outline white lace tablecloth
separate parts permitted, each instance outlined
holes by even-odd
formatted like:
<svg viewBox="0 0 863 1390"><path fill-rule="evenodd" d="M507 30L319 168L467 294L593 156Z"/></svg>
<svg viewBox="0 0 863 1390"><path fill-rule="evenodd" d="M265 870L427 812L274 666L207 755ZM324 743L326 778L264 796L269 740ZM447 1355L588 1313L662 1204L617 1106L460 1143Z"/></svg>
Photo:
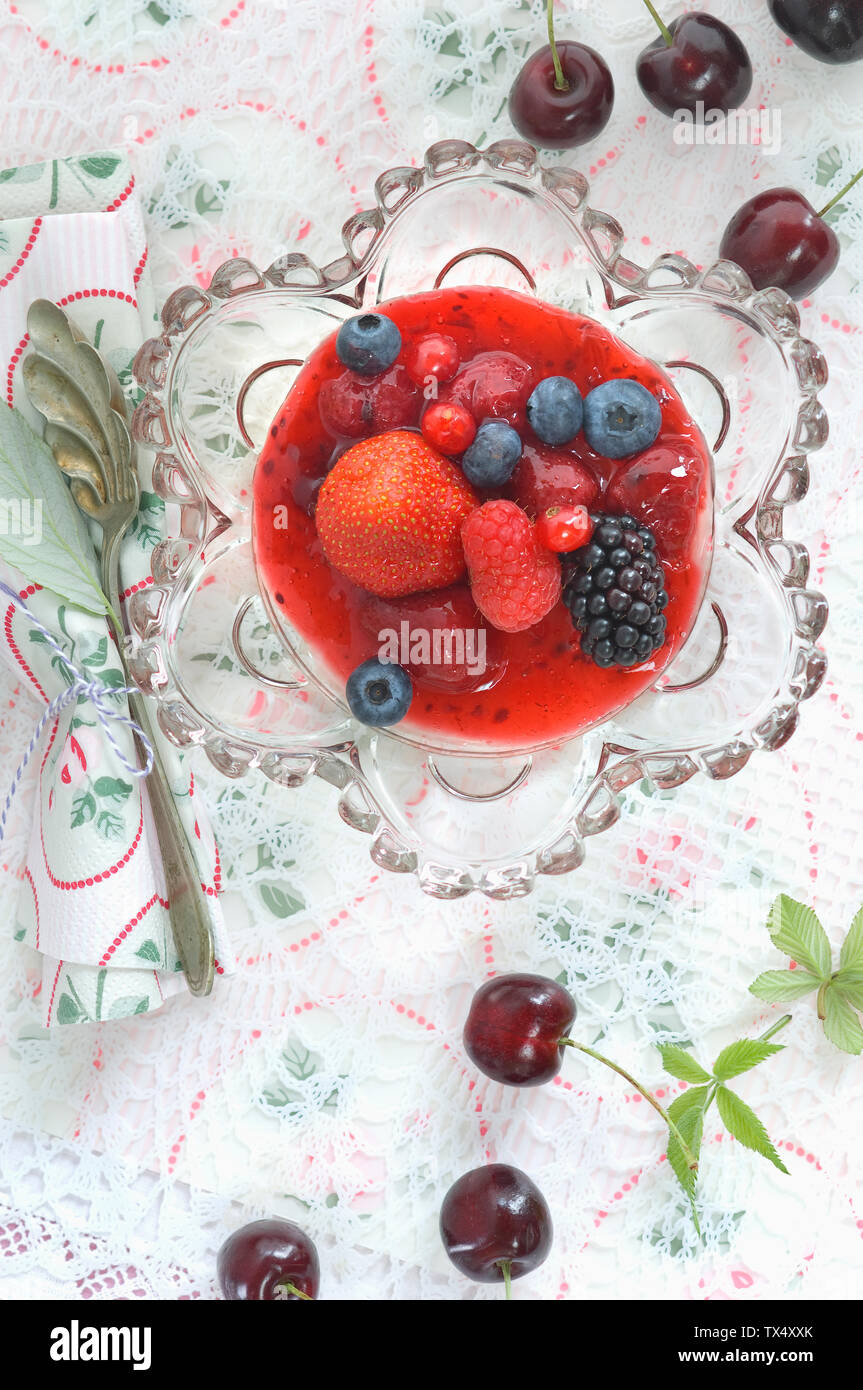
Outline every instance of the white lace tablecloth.
<svg viewBox="0 0 863 1390"><path fill-rule="evenodd" d="M550 1260L517 1288L519 1298L853 1298L863 1266L863 1154L859 1140L863 1063L834 1052L818 1031L809 1002L796 1005L785 1052L744 1079L741 1091L764 1119L793 1176L708 1133L702 1167L703 1249L697 1247L667 1164L656 1116L612 1077L570 1056L557 1085L524 1094L483 1082L464 1062L459 1036L471 991L491 972L525 967L566 979L580 1004L580 1034L664 1092L654 1037L674 1037L710 1058L731 1038L762 1028L765 1009L746 990L759 971L778 965L762 923L779 889L812 902L836 943L863 899L863 661L861 514L863 195L856 189L837 223L844 251L840 271L803 307L804 327L830 361L831 445L814 459L812 490L790 524L813 548L813 580L830 597L829 676L790 744L723 785L696 779L669 796L633 790L631 814L590 846L586 866L517 903L433 903L406 880L373 869L366 840L339 823L332 789L319 782L292 793L261 780L226 783L202 760L194 771L223 849L225 900L240 969L203 1003L177 997L152 1016L40 1034L34 958L12 939L21 844L4 845L0 893L0 1296L212 1298L216 1248L244 1220L275 1212L300 1220L321 1247L324 1298L490 1298L500 1290L467 1284L443 1257L436 1212L451 1180L488 1157L525 1167L546 1193L557 1229ZM427 143L448 134L480 142L510 133L503 100L524 53L544 41L542 5L488 0L142 0L16 0L0 17L5 102L0 120L4 166L124 144L132 157L148 223L152 279L159 299L237 253L267 264L279 251L302 249L321 264L337 254L342 220L368 203L375 176L387 166L417 161ZM559 6L559 35L580 37L605 53L618 83L614 118L598 141L570 159L592 179L594 203L622 220L638 260L668 249L708 262L730 209L757 188L787 182L824 201L863 164L863 68L823 68L786 42L760 2L711 0L703 7L736 25L757 68L751 103L782 111L782 150L676 146L669 123L645 103L633 78L634 55L656 32L640 0L567 0ZM0 676L0 765L10 779L39 712L27 691Z"/></svg>

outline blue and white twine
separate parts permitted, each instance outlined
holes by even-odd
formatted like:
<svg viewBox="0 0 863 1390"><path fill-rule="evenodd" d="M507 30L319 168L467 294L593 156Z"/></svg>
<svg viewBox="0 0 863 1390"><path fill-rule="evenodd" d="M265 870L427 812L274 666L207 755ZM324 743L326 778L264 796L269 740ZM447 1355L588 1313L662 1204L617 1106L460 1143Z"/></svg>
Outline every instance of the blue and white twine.
<svg viewBox="0 0 863 1390"><path fill-rule="evenodd" d="M119 762L133 778L144 778L151 772L154 758L152 744L138 724L109 701L135 692L134 686L108 686L97 680L90 680L76 667L48 629L38 619L16 591L0 580L0 592L15 603L42 636L46 644L62 662L72 679L71 684L48 704L37 724L27 749L13 779L0 815L0 845L4 840L7 820L15 793L45 729L63 710L83 699L91 704L102 726L105 735ZM111 726L112 722L124 725L137 735L145 754L145 765L141 767L131 763L120 748Z"/></svg>

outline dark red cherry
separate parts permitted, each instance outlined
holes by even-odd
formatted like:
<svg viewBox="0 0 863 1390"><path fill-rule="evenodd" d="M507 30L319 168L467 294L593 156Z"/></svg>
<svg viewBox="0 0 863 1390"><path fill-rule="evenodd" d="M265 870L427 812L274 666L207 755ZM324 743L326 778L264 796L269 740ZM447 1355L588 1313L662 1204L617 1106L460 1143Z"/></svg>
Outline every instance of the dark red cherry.
<svg viewBox="0 0 863 1390"><path fill-rule="evenodd" d="M672 21L666 28L672 40L670 45L662 34L639 54L636 65L637 79L644 93L654 106L669 117L681 110L703 115L712 110L728 111L741 105L751 91L753 71L747 50L735 32L720 20L709 14L690 13Z"/></svg>
<svg viewBox="0 0 863 1390"><path fill-rule="evenodd" d="M734 214L723 235L720 251L722 258L734 261L745 269L756 289L777 286L796 299L804 297L824 281L835 269L840 255L839 241L832 229L813 208L804 196L789 187L762 191L747 202Z"/></svg>
<svg viewBox="0 0 863 1390"><path fill-rule="evenodd" d="M548 1205L536 1185L521 1170L506 1164L492 1164L469 1171L456 1181L445 1196L440 1213L440 1231L445 1250L456 1267L469 1278L482 1283L504 1282L523 1276L541 1265L551 1249L553 1229Z"/></svg>
<svg viewBox="0 0 863 1390"><path fill-rule="evenodd" d="M564 1054L559 1040L567 1036L576 1016L576 1004L569 992L554 980L534 974L514 973L491 978L479 988L473 998L464 1030L464 1045L469 1057L485 1075L504 1084L519 1086L541 1085L553 1078L559 1070Z"/></svg>
<svg viewBox="0 0 863 1390"><path fill-rule="evenodd" d="M312 1301L317 1298L320 1278L318 1254L313 1242L296 1223L280 1219L267 1219L250 1223L229 1236L220 1249L217 1258L217 1274L223 1297L228 1300L298 1301L297 1294L285 1288L288 1284Z"/></svg>
<svg viewBox="0 0 863 1390"><path fill-rule="evenodd" d="M796 45L821 62L832 64L845 64L863 59L863 5L860 0L769 0L769 8L777 23Z"/></svg>
<svg viewBox="0 0 863 1390"><path fill-rule="evenodd" d="M611 73L603 58L594 49L576 42L565 41L555 44L566 84L562 90L557 85L552 47L547 45L529 57L515 79L509 95L509 114L514 127L524 138L542 147L554 149L570 148L589 142L603 130L610 117L614 100L614 85Z"/></svg>

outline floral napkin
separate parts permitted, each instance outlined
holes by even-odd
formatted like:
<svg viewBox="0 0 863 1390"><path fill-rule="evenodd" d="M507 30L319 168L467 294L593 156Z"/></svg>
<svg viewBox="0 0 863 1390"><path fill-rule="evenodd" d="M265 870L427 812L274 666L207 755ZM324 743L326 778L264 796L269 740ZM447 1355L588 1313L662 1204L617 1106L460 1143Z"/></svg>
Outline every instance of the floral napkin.
<svg viewBox="0 0 863 1390"><path fill-rule="evenodd" d="M148 1012L185 987L172 939L161 861L144 780L130 775L123 761L137 765L131 732L120 720L111 723L115 752L90 702L82 697L50 722L34 755L36 788L24 778L0 851L4 894L19 880L12 928L17 939L41 954L43 1023L49 1026L113 1019ZM130 362L156 316L146 271L147 247L130 165L122 151L107 151L0 172L0 356L4 397L41 433L42 421L29 406L19 371L27 350L26 314L33 299L48 298L63 308L114 368L131 402L135 399ZM66 603L0 558L0 577L27 607L0 596L0 655L19 675L19 692L30 691L45 705L74 683L74 671L110 690L126 683L107 623ZM224 973L230 958L217 899L220 888L219 852L195 794L194 776L173 747L162 745L166 766L194 850L216 937L217 974ZM152 492L151 459L139 451L142 496L140 512L125 541L121 561L123 603L150 583L150 552L164 532L164 503ZM27 544L39 544L39 512L15 514L0 497L0 527L17 526L25 570ZM16 768L0 771L0 805L13 781Z"/></svg>

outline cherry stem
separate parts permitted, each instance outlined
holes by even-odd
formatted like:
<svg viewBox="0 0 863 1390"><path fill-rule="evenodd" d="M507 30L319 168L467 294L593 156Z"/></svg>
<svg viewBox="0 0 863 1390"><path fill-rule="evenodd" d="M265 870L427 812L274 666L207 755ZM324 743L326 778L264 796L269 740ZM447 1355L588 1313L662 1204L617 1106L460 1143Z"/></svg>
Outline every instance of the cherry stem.
<svg viewBox="0 0 863 1390"><path fill-rule="evenodd" d="M288 1293L303 1301L314 1301L311 1296L300 1289L290 1282L284 1282L277 1285Z"/></svg>
<svg viewBox="0 0 863 1390"><path fill-rule="evenodd" d="M664 22L651 2L651 0L644 0L645 5L651 15L656 23L667 45L672 47L673 43L673 37L668 27Z"/></svg>
<svg viewBox="0 0 863 1390"><path fill-rule="evenodd" d="M565 77L555 41L553 12L554 0L547 0L547 25L549 42L554 66L555 76L554 86L556 90L563 91L569 90L569 83Z"/></svg>
<svg viewBox="0 0 863 1390"><path fill-rule="evenodd" d="M512 1264L511 1260L502 1260L498 1262L502 1273L505 1286L505 1294L506 1300L512 1300L512 1283L511 1272Z"/></svg>
<svg viewBox="0 0 863 1390"><path fill-rule="evenodd" d="M568 1038L559 1039L559 1045L573 1047L605 1065L629 1082L638 1092L659 1114L670 1131L678 1141L688 1166L691 1170L697 1172L698 1168L698 1161L675 1123L651 1093L647 1090L630 1074L614 1062L584 1045Z"/></svg>
<svg viewBox="0 0 863 1390"><path fill-rule="evenodd" d="M863 168L857 172L857 173L826 205L817 215L822 218L863 178Z"/></svg>

